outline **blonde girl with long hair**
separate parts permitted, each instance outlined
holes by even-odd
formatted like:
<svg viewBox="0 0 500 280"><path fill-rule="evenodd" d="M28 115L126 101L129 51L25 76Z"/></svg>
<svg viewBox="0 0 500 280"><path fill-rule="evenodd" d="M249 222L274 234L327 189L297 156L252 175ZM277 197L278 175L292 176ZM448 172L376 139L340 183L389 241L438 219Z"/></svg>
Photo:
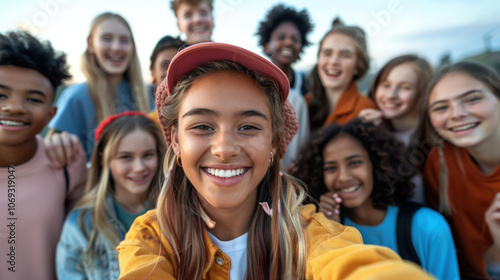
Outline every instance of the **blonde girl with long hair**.
<svg viewBox="0 0 500 280"><path fill-rule="evenodd" d="M74 85L64 90L58 103L58 112L48 125L50 130L47 135L46 145L49 149L48 154L52 161L62 165L78 154L75 146L81 143L86 156L86 160L89 161L94 145L94 131L100 121L111 115L129 110L135 110L146 112L154 108L153 97L148 97L141 72L135 43L130 26L124 18L118 14L106 12L97 16L92 22L87 40L87 48L83 55L81 63L82 70L86 78L86 82ZM61 132L68 132L63 135L53 135ZM71 134L77 137L68 137L67 133Z"/></svg>
<svg viewBox="0 0 500 280"><path fill-rule="evenodd" d="M153 121L141 112L127 112L111 116L104 120L96 130L96 145L92 157L91 166L84 196L76 205L74 209L68 216L63 228L56 252L56 271L59 279L117 279L119 272L117 253L115 248L124 237L136 217L155 207L162 180L161 171L161 158L165 152L163 139L159 130Z"/></svg>
<svg viewBox="0 0 500 280"><path fill-rule="evenodd" d="M431 279L416 267L403 263L394 252L387 248L361 245L360 232L327 219L311 205L302 206L306 193L303 186L280 168L280 159L297 130L297 121L288 99L289 83L285 74L270 61L245 49L222 43L201 43L182 50L172 61L166 77L157 92L157 106L167 146L165 162L166 181L160 193L157 210L152 210L137 219L124 240L118 245L121 279L353 279L367 277L385 279Z"/></svg>

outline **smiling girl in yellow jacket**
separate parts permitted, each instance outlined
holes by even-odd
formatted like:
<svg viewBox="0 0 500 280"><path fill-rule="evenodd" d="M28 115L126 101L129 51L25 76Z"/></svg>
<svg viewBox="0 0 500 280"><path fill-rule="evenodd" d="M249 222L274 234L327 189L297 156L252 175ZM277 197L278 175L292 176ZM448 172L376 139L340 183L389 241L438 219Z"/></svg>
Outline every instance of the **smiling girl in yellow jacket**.
<svg viewBox="0 0 500 280"><path fill-rule="evenodd" d="M301 206L306 194L303 186L294 178L280 171L280 158L285 154L287 145L297 131L297 119L287 99L289 83L284 73L266 59L239 47L220 43L201 43L182 50L172 61L167 76L157 92L157 106L168 149L165 159L167 179L161 192L157 208L136 219L125 239L118 247L121 272L121 279L390 279L431 279L415 265L404 263L392 250L382 247L363 245L360 234L354 229L328 220L311 205Z"/></svg>

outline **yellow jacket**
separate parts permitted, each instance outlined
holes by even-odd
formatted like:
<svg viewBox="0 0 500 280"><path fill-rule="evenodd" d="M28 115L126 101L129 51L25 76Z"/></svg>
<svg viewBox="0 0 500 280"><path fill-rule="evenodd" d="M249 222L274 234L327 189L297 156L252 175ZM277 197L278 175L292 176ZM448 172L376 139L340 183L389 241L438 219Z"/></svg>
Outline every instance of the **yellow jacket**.
<svg viewBox="0 0 500 280"><path fill-rule="evenodd" d="M322 213L316 213L314 205L307 205L301 208L301 213L306 225L304 230L307 244L307 256L306 279L402 279L406 280L419 279L433 279L414 264L403 262L396 253L385 247L366 245L362 245L362 238L358 231L351 227L347 227L325 218ZM120 279L160 279L165 280L176 279L178 265L173 253L172 248L160 231L155 210L152 210L137 218L123 241L117 247L121 272ZM204 232L204 239L208 256L203 275L203 279L219 280L229 279L230 259L216 246L212 243L205 229Z"/></svg>

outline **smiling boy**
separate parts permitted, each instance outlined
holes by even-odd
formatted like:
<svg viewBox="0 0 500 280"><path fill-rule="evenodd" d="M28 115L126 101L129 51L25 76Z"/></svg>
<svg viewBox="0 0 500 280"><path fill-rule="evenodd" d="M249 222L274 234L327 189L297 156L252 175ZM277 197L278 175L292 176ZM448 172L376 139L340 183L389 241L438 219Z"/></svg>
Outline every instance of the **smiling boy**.
<svg viewBox="0 0 500 280"><path fill-rule="evenodd" d="M186 35L186 44L191 45L198 43L211 41L212 32L214 27L214 22L212 13L213 11L213 0L171 0L171 8L177 19L177 25L180 31Z"/></svg>
<svg viewBox="0 0 500 280"><path fill-rule="evenodd" d="M0 34L0 215L0 279L55 279L54 253L65 216L65 209L79 198L86 178L85 161L77 161L63 170L54 168L46 155L42 138L38 135L58 110L53 105L55 90L69 75L65 55L55 53L50 43L42 43L28 33L22 32L11 32L6 34Z"/></svg>

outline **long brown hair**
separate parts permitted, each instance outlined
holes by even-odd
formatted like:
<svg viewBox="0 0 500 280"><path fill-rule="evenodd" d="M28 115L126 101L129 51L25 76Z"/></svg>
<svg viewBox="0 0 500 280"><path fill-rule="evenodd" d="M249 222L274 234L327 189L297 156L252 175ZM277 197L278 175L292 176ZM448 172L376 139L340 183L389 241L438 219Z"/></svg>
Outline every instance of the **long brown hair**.
<svg viewBox="0 0 500 280"><path fill-rule="evenodd" d="M380 69L372 83L369 94L369 96L372 100L376 102L375 99L376 92L379 85L386 80L392 70L396 67L402 64L407 63L412 63L416 72L417 76L417 80L416 91L418 95L416 103L414 105L420 113L421 112L420 108L424 106L424 100L425 99L421 98L433 73L433 70L427 60L416 55L410 54L395 57L388 62ZM383 118L383 126L390 130L394 130L389 120Z"/></svg>
<svg viewBox="0 0 500 280"><path fill-rule="evenodd" d="M111 159L115 156L118 151L121 139L130 133L136 130L141 130L152 135L155 139L158 164L156 175L151 182L146 199L150 202L151 207L155 206L161 185L163 180L161 159L165 151L165 147L162 135L155 123L147 117L142 115L137 115L133 116L123 116L110 123L103 131L94 148L91 158L91 166L85 189L85 193L79 202L75 205L75 209L82 209L81 213L78 218L78 226L89 241L89 246L87 250L87 263L91 263L96 256L97 245L100 239L104 238L115 247L119 244L119 234L117 230L109 221L110 210L106 203L106 196L114 194L114 184L110 169L110 165ZM93 227L92 231L88 232L83 218L90 211Z"/></svg>
<svg viewBox="0 0 500 280"><path fill-rule="evenodd" d="M101 68L94 54L92 54L88 46L82 57L81 65L82 70L87 79L91 97L96 109L97 119L99 121L109 116L117 113L115 105L115 94L116 90L115 86L111 84L108 73ZM131 59L130 64L123 75L130 84L133 100L137 110L144 112L149 112L149 105L148 98L143 79L137 54L134 49ZM99 15L92 21L90 31L87 39L91 38L99 25L108 20L115 20L124 25L130 33L132 42L135 50L135 43L131 29L127 21L121 16L117 14L107 12Z"/></svg>
<svg viewBox="0 0 500 280"><path fill-rule="evenodd" d="M423 106L421 106L421 111L420 115L421 119L418 135L418 145L422 145L429 142L438 149L440 170L439 179L439 211L451 215L451 207L448 194L448 174L443 152L443 146L446 141L437 132L432 125L430 119L428 102L431 94L434 88L447 74L455 72L460 72L470 76L479 81L489 88L496 97L500 100L500 76L492 69L484 65L475 62L463 61L438 70L433 76L428 85L422 97Z"/></svg>
<svg viewBox="0 0 500 280"><path fill-rule="evenodd" d="M247 267L246 279L303 279L305 274L305 264L306 256L305 239L299 214L299 207L306 196L304 188L292 177L284 173L280 177L280 164L278 159L269 169L257 187L259 202L267 202L274 209L280 209L280 211L273 211L271 219L261 207L256 206L254 214L250 222L248 238ZM159 197L157 215L161 230L170 244L174 252L174 264L177 268L177 279L200 279L207 260L203 235L203 230L209 219L202 207L195 188L189 181L184 172L176 163L176 156L172 147L168 147L165 159L165 171L168 175ZM236 63L227 61L216 61L207 63L195 69L188 75L179 80L162 112L166 119L164 126L172 128L177 125L179 109L182 101L190 86L202 76L215 71L223 71L243 73L254 81L266 94L272 114L273 146L279 143L284 131L284 124L282 103L277 84L267 77L255 73ZM277 151L277 158L281 157L280 151Z"/></svg>
<svg viewBox="0 0 500 280"><path fill-rule="evenodd" d="M354 26L347 26L339 22L333 22L335 23L332 27L323 37L320 42L317 56L319 57L323 44L326 38L331 35L340 33L350 37L355 41L356 63L356 70L357 74L353 75L352 82L357 81L365 75L369 68L369 59L365 33L361 28ZM327 99L326 92L318 73L318 63L312 69L309 75L309 83L310 93L312 96L309 108L310 121L311 125L311 131L314 131L322 127L329 114L329 106L325 105L329 103Z"/></svg>

